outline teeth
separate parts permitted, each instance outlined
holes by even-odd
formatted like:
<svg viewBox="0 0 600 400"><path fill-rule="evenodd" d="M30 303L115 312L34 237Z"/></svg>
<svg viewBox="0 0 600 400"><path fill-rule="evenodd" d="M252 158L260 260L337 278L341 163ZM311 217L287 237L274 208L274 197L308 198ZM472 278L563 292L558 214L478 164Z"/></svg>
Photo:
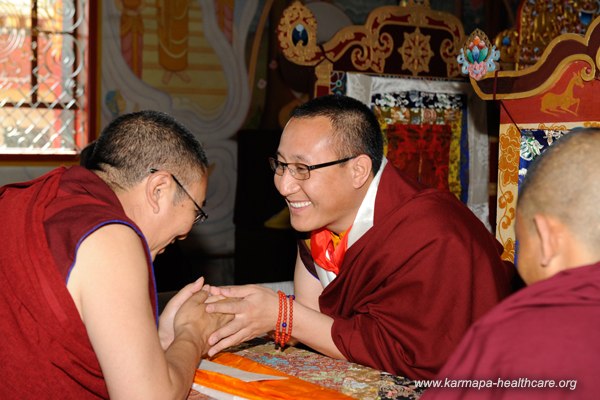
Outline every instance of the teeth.
<svg viewBox="0 0 600 400"><path fill-rule="evenodd" d="M289 202L289 205L293 208L300 208L305 207L311 204L311 202L310 201L306 201L304 202Z"/></svg>

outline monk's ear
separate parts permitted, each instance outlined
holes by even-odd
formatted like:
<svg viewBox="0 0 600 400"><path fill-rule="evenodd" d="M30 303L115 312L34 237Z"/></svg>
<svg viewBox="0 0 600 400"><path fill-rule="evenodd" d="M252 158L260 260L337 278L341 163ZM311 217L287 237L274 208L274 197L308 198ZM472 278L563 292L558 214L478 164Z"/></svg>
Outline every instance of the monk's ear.
<svg viewBox="0 0 600 400"><path fill-rule="evenodd" d="M370 157L364 154L362 154L352 159L352 176L355 189L363 186L368 180L371 175L372 167L372 161Z"/></svg>
<svg viewBox="0 0 600 400"><path fill-rule="evenodd" d="M146 182L145 190L145 194L146 200L154 212L154 213L158 213L160 210L160 201L166 196L167 190L170 184L170 178L169 174L163 171L157 171L151 174L150 174Z"/></svg>
<svg viewBox="0 0 600 400"><path fill-rule="evenodd" d="M547 267L550 263L560 252L560 237L561 233L555 219L543 214L536 214L533 218L534 225L539 239L540 247L540 253L541 257L540 262L543 267Z"/></svg>

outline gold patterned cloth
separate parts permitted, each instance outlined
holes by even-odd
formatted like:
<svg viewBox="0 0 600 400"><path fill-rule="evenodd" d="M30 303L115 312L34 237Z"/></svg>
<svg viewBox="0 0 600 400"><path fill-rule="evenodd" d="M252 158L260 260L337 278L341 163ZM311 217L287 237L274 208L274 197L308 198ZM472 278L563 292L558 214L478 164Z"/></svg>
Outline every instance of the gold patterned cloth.
<svg viewBox="0 0 600 400"><path fill-rule="evenodd" d="M276 350L273 342L265 338L257 338L229 349L228 351L283 373L320 386L355 399L368 400L418 400L424 390L415 388L415 382L407 378L390 374L344 360L335 359L327 357L302 347L288 347L284 351ZM187 400L213 400L210 396L192 390Z"/></svg>

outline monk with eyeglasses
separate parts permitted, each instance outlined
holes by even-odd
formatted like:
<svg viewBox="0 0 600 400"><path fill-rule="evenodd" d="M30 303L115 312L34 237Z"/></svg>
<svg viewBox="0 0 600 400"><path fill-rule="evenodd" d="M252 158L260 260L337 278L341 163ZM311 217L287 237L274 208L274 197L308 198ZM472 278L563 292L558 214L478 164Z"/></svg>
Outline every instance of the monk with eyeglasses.
<svg viewBox="0 0 600 400"><path fill-rule="evenodd" d="M208 218L201 206L206 198L208 162L203 149L192 133L169 115L154 111L142 111L118 117L107 126L88 153L83 166L61 167L31 181L0 187L0 337L1 370L0 399L50 398L71 399L182 399L188 395L200 359L208 353L208 336L233 316L207 313L205 301L209 295L201 278L183 288L167 305L159 317L152 265L155 256L173 241L185 238L194 224Z"/></svg>
<svg viewBox="0 0 600 400"><path fill-rule="evenodd" d="M294 296L256 285L212 288L213 293L238 298L237 302L215 303L207 305L207 312L234 313L236 318L210 336L210 356L228 347L271 331L279 348L299 342L325 355L350 361L411 378L431 378L437 373L470 325L510 293L514 266L501 260L502 247L472 212L451 193L425 187L407 178L384 157L382 132L375 116L367 106L352 98L340 95L328 95L311 100L295 109L283 131L276 155L270 161L276 187L287 203L293 228L308 235L308 239L299 241L294 280Z"/></svg>

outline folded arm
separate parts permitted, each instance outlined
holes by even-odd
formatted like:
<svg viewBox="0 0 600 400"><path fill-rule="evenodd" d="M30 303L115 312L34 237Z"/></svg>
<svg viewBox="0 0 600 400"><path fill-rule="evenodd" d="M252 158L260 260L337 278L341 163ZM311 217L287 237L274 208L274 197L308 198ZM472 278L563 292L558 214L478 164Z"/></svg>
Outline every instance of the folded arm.
<svg viewBox="0 0 600 400"><path fill-rule="evenodd" d="M169 321L173 323L173 339L164 351L161 345L148 293L148 271L146 258L140 239L133 230L124 225L114 224L100 228L85 239L79 248L76 260L67 285L86 327L89 337L102 369L111 399L167 399L184 398L189 390L196 367L201 357L208 349L206 342L209 334L226 321L221 314L207 315L204 302L208 294L198 290L182 304Z"/></svg>

